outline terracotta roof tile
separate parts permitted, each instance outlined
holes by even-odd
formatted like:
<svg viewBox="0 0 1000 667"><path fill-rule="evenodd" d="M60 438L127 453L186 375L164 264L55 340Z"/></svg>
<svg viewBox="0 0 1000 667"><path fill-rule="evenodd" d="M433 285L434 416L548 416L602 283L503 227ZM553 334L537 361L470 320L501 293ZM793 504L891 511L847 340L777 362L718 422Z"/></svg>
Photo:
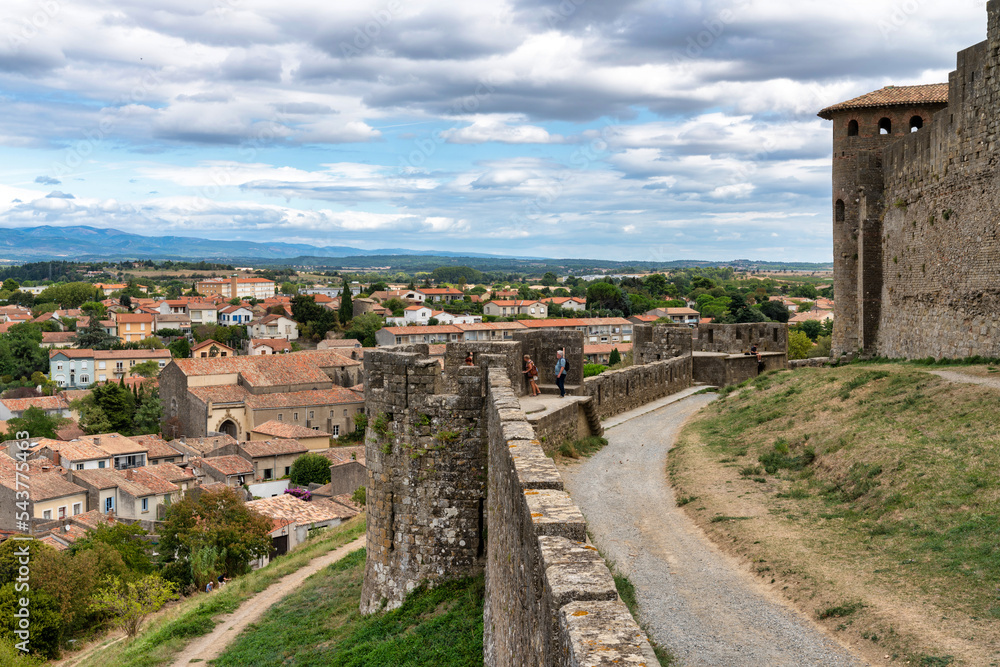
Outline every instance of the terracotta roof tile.
<svg viewBox="0 0 1000 667"><path fill-rule="evenodd" d="M296 392L250 395L247 400L248 405L254 409L263 409L303 407L360 403L364 403L364 396L352 390L342 387L335 386L330 389L312 390Z"/></svg>
<svg viewBox="0 0 1000 667"><path fill-rule="evenodd" d="M251 432L272 436L278 438L298 438L329 437L330 434L294 424L275 420L270 420L259 425L253 428Z"/></svg>
<svg viewBox="0 0 1000 667"><path fill-rule="evenodd" d="M828 120L832 119L833 113L850 109L919 104L947 104L949 84L945 83L930 84L909 86L887 86L883 88L849 100L828 107L820 111L817 115Z"/></svg>
<svg viewBox="0 0 1000 667"><path fill-rule="evenodd" d="M254 471L253 464L245 458L235 455L228 455L226 456L215 457L200 459L199 461L202 466L210 467L227 476L243 474L250 474Z"/></svg>
<svg viewBox="0 0 1000 667"><path fill-rule="evenodd" d="M129 454L144 453L148 451L148 447L144 445L116 433L105 433L103 434L85 436L81 441L86 441L113 456L117 456Z"/></svg>
<svg viewBox="0 0 1000 667"><path fill-rule="evenodd" d="M55 332L42 332L42 343L55 345L62 344L71 344L76 340L77 333L68 331L66 332L57 331Z"/></svg>
<svg viewBox="0 0 1000 667"><path fill-rule="evenodd" d="M64 479L60 473L54 471L39 473L31 472L29 483L30 501L37 502L59 498L76 494L85 494L87 490ZM16 482L15 477L0 473L0 483L11 489L16 489Z"/></svg>
<svg viewBox="0 0 1000 667"><path fill-rule="evenodd" d="M173 447L157 435L142 435L129 437L133 441L147 447L147 459L153 459L179 457L183 456L182 452Z"/></svg>
<svg viewBox="0 0 1000 667"><path fill-rule="evenodd" d="M248 441L241 443L240 447L247 454L254 458L263 457L277 456L306 453L309 450L296 440L288 438L277 438L269 440Z"/></svg>
<svg viewBox="0 0 1000 667"><path fill-rule="evenodd" d="M262 346L266 346L277 352L286 350L291 351L291 342L285 339L251 339L251 347L255 348Z"/></svg>
<svg viewBox="0 0 1000 667"><path fill-rule="evenodd" d="M70 408L66 399L62 394L57 394L52 396L46 396L15 399L0 399L0 402L9 410L13 412L20 412L32 407L47 411L54 410L64 410Z"/></svg>
<svg viewBox="0 0 1000 667"><path fill-rule="evenodd" d="M187 376L197 376L240 373L251 386L266 386L314 383L328 385L332 382L323 370L325 368L357 366L361 364L328 349L279 355L179 359L174 362Z"/></svg>
<svg viewBox="0 0 1000 667"><path fill-rule="evenodd" d="M171 463L160 463L156 465L147 466L144 470L148 473L175 484L185 481L193 481L197 478L190 469L180 467Z"/></svg>
<svg viewBox="0 0 1000 667"><path fill-rule="evenodd" d="M617 349L622 354L632 350L632 343L613 343L609 344L590 344L584 345L584 355L599 354L610 354L612 350Z"/></svg>
<svg viewBox="0 0 1000 667"><path fill-rule="evenodd" d="M127 471L91 469L92 470L73 471L74 480L78 480L82 483L84 482L98 489L104 489L116 487L132 496L139 497L154 495L159 492L149 488L136 479L134 473L131 481L126 475Z"/></svg>
<svg viewBox="0 0 1000 667"><path fill-rule="evenodd" d="M433 326L420 326L398 327L385 327L384 330L394 335L411 335L461 333L460 329L453 325L437 325Z"/></svg>
<svg viewBox="0 0 1000 667"><path fill-rule="evenodd" d="M365 446L348 446L346 447L335 447L315 453L328 459L332 465L339 465L356 461L365 466Z"/></svg>
<svg viewBox="0 0 1000 667"><path fill-rule="evenodd" d="M71 462L81 462L93 460L110 459L111 457L108 453L85 440L65 442L60 441L46 440L45 447L54 452L57 452Z"/></svg>
<svg viewBox="0 0 1000 667"><path fill-rule="evenodd" d="M337 519L347 519L358 513L340 504L318 498L311 501L304 501L290 494L281 494L276 496L247 502L247 506L272 519L291 520L298 524L312 524Z"/></svg>

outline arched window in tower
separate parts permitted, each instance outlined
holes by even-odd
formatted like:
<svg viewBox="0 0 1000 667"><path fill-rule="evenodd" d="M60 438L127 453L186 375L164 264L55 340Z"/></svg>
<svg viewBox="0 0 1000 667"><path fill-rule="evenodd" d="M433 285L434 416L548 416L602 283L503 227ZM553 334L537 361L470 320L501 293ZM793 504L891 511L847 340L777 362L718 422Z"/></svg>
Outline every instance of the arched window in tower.
<svg viewBox="0 0 1000 667"><path fill-rule="evenodd" d="M847 134L849 137L858 136L859 130L859 125L857 120L852 120L848 124Z"/></svg>
<svg viewBox="0 0 1000 667"><path fill-rule="evenodd" d="M923 124L923 120L921 116L913 116L910 120L909 124L911 133L916 132L922 128Z"/></svg>
<svg viewBox="0 0 1000 667"><path fill-rule="evenodd" d="M845 221L845 205L843 200L838 199L835 204L835 221L840 223Z"/></svg>
<svg viewBox="0 0 1000 667"><path fill-rule="evenodd" d="M880 134L885 135L891 134L891 121L889 118L883 117L878 124Z"/></svg>

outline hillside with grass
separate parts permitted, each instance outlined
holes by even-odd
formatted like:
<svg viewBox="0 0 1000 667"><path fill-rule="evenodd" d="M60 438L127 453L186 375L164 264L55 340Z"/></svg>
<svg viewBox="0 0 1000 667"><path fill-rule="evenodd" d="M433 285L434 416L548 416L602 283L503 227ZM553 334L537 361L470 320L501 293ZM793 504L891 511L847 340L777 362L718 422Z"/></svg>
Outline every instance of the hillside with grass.
<svg viewBox="0 0 1000 667"><path fill-rule="evenodd" d="M111 635L81 654L68 656L63 663L77 667L162 667L170 664L194 639L210 633L225 615L235 611L254 596L305 565L311 560L351 542L365 533L364 518L357 517L336 528L318 531L294 551L277 557L266 566L238 578L211 594L197 593L165 609L152 620L132 639Z"/></svg>
<svg viewBox="0 0 1000 667"><path fill-rule="evenodd" d="M720 546L737 556L776 593L786 597L844 641L857 647L875 664L953 665L1000 665L1000 459L1000 432L996 425L1000 388L946 381L922 366L907 364L853 364L846 367L770 372L737 389L729 388L687 426L670 456L669 472L677 500ZM993 376L994 368L960 368L971 377Z"/></svg>
<svg viewBox="0 0 1000 667"><path fill-rule="evenodd" d="M483 664L483 612L484 584L482 576L448 582L432 589L417 589L408 596L401 608L385 613L361 616L359 606L365 563L365 550L361 549L307 579L300 589L269 610L261 620L238 637L225 653L213 663L214 667L242 667L250 664L260 667L320 665L343 667L470 667Z"/></svg>

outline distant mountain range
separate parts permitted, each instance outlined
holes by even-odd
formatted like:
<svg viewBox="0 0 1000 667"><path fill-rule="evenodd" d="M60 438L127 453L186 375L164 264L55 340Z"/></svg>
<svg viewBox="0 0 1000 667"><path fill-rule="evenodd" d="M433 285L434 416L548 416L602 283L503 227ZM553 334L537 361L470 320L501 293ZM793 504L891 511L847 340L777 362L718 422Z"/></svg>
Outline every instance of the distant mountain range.
<svg viewBox="0 0 1000 667"><path fill-rule="evenodd" d="M236 258L285 259L305 256L339 258L344 257L410 255L416 256L469 257L494 258L500 256L468 252L458 253L438 250L426 251L393 248L369 250L343 246L319 246L278 242L264 243L236 240L214 240L195 237L163 236L144 236L116 230L81 226L64 227L41 226L28 228L5 228L0 231L0 259L29 260L61 259L66 260L136 258L149 259L220 260Z"/></svg>

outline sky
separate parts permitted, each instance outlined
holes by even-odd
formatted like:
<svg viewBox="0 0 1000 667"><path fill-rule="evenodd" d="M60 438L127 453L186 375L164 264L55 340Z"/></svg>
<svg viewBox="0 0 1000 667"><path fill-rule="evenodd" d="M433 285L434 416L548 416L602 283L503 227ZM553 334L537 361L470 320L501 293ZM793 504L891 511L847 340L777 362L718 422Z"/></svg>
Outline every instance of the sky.
<svg viewBox="0 0 1000 667"><path fill-rule="evenodd" d="M655 261L752 259L831 262L831 124L815 116L821 108L882 87L946 81L957 51L986 39L985 1L782 0L489 0L482 2L395 0L4 0L0 13L0 227L91 225L144 234L377 248L465 251L522 256Z"/></svg>

